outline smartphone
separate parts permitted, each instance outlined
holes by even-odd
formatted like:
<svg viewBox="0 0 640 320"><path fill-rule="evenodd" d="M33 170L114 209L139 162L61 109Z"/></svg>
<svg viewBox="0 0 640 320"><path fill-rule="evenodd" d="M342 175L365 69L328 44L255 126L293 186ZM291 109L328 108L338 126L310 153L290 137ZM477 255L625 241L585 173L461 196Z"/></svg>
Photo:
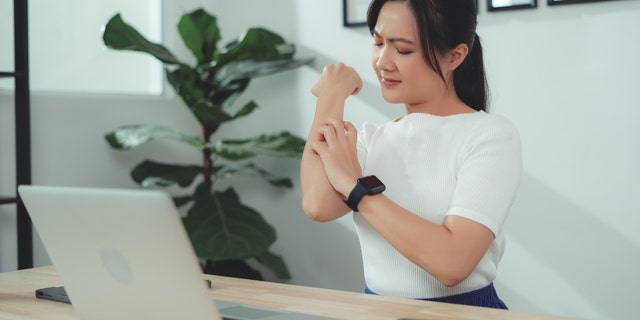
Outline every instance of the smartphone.
<svg viewBox="0 0 640 320"><path fill-rule="evenodd" d="M50 300L60 302L71 304L71 302L63 286L53 286L55 287L50 287L38 289L35 292L36 297L38 298Z"/></svg>
<svg viewBox="0 0 640 320"><path fill-rule="evenodd" d="M43 288L35 290L35 296L38 298L71 304L71 302L63 286L54 286L52 287ZM211 288L212 284L211 280L205 278L205 282L208 288Z"/></svg>

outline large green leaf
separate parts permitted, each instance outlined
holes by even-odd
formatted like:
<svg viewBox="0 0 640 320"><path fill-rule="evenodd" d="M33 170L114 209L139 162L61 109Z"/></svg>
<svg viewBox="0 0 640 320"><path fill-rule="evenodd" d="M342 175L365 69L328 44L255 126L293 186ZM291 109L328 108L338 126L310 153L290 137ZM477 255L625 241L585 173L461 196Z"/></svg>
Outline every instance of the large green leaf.
<svg viewBox="0 0 640 320"><path fill-rule="evenodd" d="M158 125L124 125L105 135L106 139L111 146L116 149L128 150L150 141L161 138L175 140L183 142L200 149L203 147L203 142L199 137L186 135L167 127Z"/></svg>
<svg viewBox="0 0 640 320"><path fill-rule="evenodd" d="M172 86L176 92L191 110L197 102L206 98L203 91L203 83L200 78L201 74L196 70L186 66L182 66L173 70L166 70L166 77L168 81Z"/></svg>
<svg viewBox="0 0 640 320"><path fill-rule="evenodd" d="M283 259L280 256L268 251L266 253L256 258L256 260L270 269L280 279L290 279L290 274Z"/></svg>
<svg viewBox="0 0 640 320"><path fill-rule="evenodd" d="M252 28L247 31L254 30L261 33L263 37L266 37L269 42L274 44L277 48L277 49L281 46L286 46L287 44L284 39L279 35L266 29L262 28ZM236 46L245 38L245 33L238 38L226 44L224 49L228 50ZM290 50L278 50L281 51L286 51L291 54Z"/></svg>
<svg viewBox="0 0 640 320"><path fill-rule="evenodd" d="M239 112L234 115L230 115L224 111L224 107L230 104L247 86L249 81L241 80L235 81L221 90L214 90L212 88L206 88L204 82L200 80L200 75L197 70L187 67L181 67L174 70L167 70L167 79L177 92L199 122L213 133L220 124L248 114L258 106L253 101L244 106ZM211 92L204 92L208 89Z"/></svg>
<svg viewBox="0 0 640 320"><path fill-rule="evenodd" d="M248 163L244 163L240 165L228 164L220 165L214 167L213 174L216 179L223 178L229 178L237 175L252 176L257 176L262 178L269 182L272 185L276 187L281 187L292 188L293 186L291 179L284 177L277 177L265 170L250 162Z"/></svg>
<svg viewBox="0 0 640 320"><path fill-rule="evenodd" d="M264 255L276 238L276 230L266 222L258 212L251 208L242 204L234 190L230 188L223 192L211 193L211 184L205 182L198 186L195 195L195 202L183 221L199 258L217 261L223 260L244 259Z"/></svg>
<svg viewBox="0 0 640 320"><path fill-rule="evenodd" d="M162 62L169 64L182 64L173 54L162 45L153 43L144 38L138 31L128 24L121 18L120 14L116 14L110 19L105 28L103 35L103 41L107 47L118 50L128 50L144 52L150 54Z"/></svg>
<svg viewBox="0 0 640 320"><path fill-rule="evenodd" d="M232 120L234 117L225 112L221 107L213 104L205 100L200 100L192 107L192 111L194 115L203 126L214 130L210 131L214 131L221 123Z"/></svg>
<svg viewBox="0 0 640 320"><path fill-rule="evenodd" d="M233 115L231 115L224 111L221 107L208 102L204 100L200 100L194 105L192 111L194 115L204 127L208 128L212 134L222 123L234 120L247 115L257 108L255 102L251 101L241 108L238 112Z"/></svg>
<svg viewBox="0 0 640 320"><path fill-rule="evenodd" d="M240 160L260 155L265 155L279 157L300 157L304 148L305 140L295 136L286 131L275 134L266 134L260 135L254 138L241 140L227 140L217 141L211 144L207 144L204 148L209 148L212 152L228 160Z"/></svg>
<svg viewBox="0 0 640 320"><path fill-rule="evenodd" d="M242 107L239 111L234 114L233 119L235 120L241 117L247 116L248 115L258 108L258 106L254 101L250 101Z"/></svg>
<svg viewBox="0 0 640 320"><path fill-rule="evenodd" d="M251 79L247 78L245 79L239 79L228 83L224 86L219 86L218 87L219 83L212 82L211 86L216 86L214 91L211 92L209 96L211 101L215 104L225 108L232 106L234 102L241 93L247 88L249 84Z"/></svg>
<svg viewBox="0 0 640 320"><path fill-rule="evenodd" d="M276 60L281 58L281 54L278 50L277 46L285 42L281 37L274 33L265 29L259 28L249 28L240 38L240 40L235 41L226 46L225 50L218 53L215 65L218 69L230 62L235 61L249 59L260 61Z"/></svg>
<svg viewBox="0 0 640 320"><path fill-rule="evenodd" d="M300 66L308 64L312 62L315 58L305 58L301 59L284 59L269 61L243 60L235 61L227 64L220 68L216 73L215 78L220 84L220 86L226 86L231 82L240 79L244 79L273 74L279 72L296 68Z"/></svg>
<svg viewBox="0 0 640 320"><path fill-rule="evenodd" d="M155 186L169 187L176 184L182 187L186 187L192 184L196 176L203 172L201 166L187 165L165 164L149 160L145 160L134 168L131 173L132 179L144 187Z"/></svg>
<svg viewBox="0 0 640 320"><path fill-rule="evenodd" d="M186 196L173 196L173 200L175 205L178 207L184 206L192 201L193 201L193 196L189 195L184 195Z"/></svg>
<svg viewBox="0 0 640 320"><path fill-rule="evenodd" d="M178 25L179 32L185 44L195 56L198 64L209 63L213 61L217 48L217 44L220 39L220 32L217 23L216 17L210 15L202 9L198 9L190 13L183 15Z"/></svg>

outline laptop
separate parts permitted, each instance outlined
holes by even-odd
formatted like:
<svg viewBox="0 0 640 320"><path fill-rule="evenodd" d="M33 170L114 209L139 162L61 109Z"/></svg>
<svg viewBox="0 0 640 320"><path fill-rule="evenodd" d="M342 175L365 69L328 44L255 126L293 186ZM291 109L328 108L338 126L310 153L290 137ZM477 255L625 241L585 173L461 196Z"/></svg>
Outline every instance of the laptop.
<svg viewBox="0 0 640 320"><path fill-rule="evenodd" d="M209 320L232 319L238 320L259 319L310 319L319 320L331 318L213 300L203 277L202 271L178 211L169 195L161 190L88 188L20 185L18 192L60 278L63 286L62 294L66 295L80 319L121 319L205 319Z"/></svg>

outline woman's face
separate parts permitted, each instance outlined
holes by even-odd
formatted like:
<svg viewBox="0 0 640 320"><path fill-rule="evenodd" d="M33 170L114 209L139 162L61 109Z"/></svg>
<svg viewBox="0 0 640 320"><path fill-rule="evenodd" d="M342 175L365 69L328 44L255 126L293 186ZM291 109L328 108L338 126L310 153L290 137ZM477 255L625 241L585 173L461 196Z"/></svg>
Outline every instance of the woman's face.
<svg viewBox="0 0 640 320"><path fill-rule="evenodd" d="M401 103L406 104L408 109L418 108L422 105L428 104L430 98L439 93L443 93L445 89L444 83L438 74L430 68L424 59L416 23L411 7L405 2L389 1L382 6L374 29L373 36L375 44L372 55L372 65L381 84L384 99L391 103Z"/></svg>

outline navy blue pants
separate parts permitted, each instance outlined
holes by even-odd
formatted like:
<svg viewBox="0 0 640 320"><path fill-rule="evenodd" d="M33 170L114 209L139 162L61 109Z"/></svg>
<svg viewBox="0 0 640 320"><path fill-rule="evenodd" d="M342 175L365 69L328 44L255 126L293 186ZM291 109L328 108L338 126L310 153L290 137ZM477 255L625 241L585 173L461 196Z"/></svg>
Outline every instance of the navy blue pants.
<svg viewBox="0 0 640 320"><path fill-rule="evenodd" d="M508 309L502 300L498 296L492 282L487 286L476 290L460 294L436 298L420 299L418 300L423 300L441 302L465 305L503 309ZM376 294L367 287L365 289L365 293L370 294Z"/></svg>

